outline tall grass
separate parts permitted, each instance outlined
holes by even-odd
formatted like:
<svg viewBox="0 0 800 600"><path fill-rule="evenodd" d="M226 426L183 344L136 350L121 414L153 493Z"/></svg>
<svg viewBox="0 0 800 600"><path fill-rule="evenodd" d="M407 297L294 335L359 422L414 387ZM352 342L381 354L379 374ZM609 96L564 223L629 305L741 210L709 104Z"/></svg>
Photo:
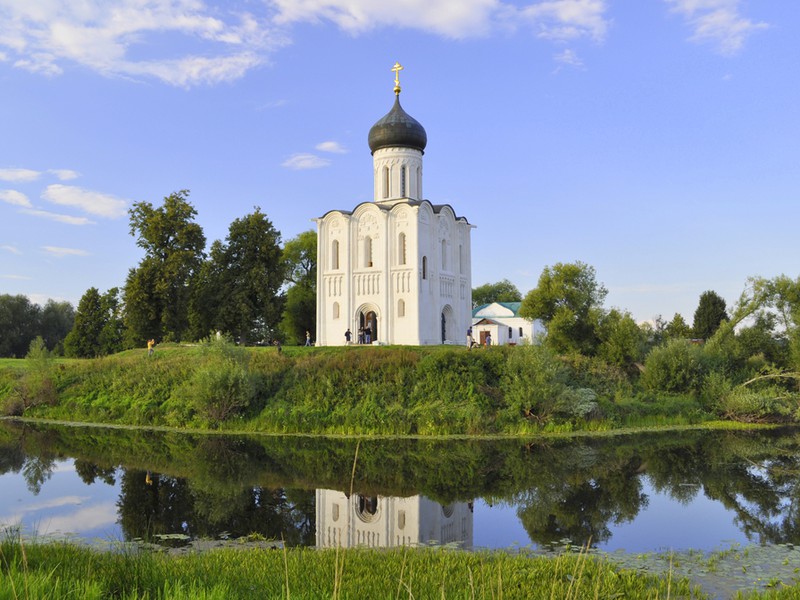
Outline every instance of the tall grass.
<svg viewBox="0 0 800 600"><path fill-rule="evenodd" d="M672 581L620 569L585 553L566 554L551 558L502 553L453 551L439 548L351 549L238 550L224 549L197 554L177 556L125 549L113 553L61 543L22 544L17 537L0 543L0 598L157 598L162 599L195 598L472 598L479 599L682 598L702 598L702 594L684 580Z"/></svg>

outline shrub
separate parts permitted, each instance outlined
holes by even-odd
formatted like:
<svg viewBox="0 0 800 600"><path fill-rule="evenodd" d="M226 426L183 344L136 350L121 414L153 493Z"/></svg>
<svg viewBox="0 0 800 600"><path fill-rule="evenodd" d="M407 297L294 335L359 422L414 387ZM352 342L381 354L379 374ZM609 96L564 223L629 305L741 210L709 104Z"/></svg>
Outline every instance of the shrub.
<svg viewBox="0 0 800 600"><path fill-rule="evenodd" d="M697 392L701 387L705 373L705 367L702 347L681 339L670 340L666 345L654 348L648 355L645 361L642 383L647 389L675 393Z"/></svg>

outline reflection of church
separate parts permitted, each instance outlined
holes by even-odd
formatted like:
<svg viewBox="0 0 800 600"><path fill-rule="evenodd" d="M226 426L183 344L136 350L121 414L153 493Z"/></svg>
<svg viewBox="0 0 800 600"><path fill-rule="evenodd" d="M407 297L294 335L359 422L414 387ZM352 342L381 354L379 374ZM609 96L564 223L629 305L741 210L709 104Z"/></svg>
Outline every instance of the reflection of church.
<svg viewBox="0 0 800 600"><path fill-rule="evenodd" d="M320 488L316 492L316 539L318 548L363 546L374 547L388 547L423 544L434 542L442 544L457 543L466 548L471 547L473 542L473 518L472 503L460 502L443 505L421 495L406 498L394 497L353 495L348 498L343 492Z"/></svg>
<svg viewBox="0 0 800 600"><path fill-rule="evenodd" d="M395 64L395 103L391 110L370 129L368 140L373 159L374 183L373 201L360 204L351 211L333 210L318 218L317 345L344 345L344 332L349 328L355 341L359 328L369 328L372 342L414 345L462 342L471 323L471 270L470 225L464 217L458 217L450 205L436 205L422 198L423 156L428 137L422 125L404 111L399 102L400 87L397 75L402 66Z"/></svg>

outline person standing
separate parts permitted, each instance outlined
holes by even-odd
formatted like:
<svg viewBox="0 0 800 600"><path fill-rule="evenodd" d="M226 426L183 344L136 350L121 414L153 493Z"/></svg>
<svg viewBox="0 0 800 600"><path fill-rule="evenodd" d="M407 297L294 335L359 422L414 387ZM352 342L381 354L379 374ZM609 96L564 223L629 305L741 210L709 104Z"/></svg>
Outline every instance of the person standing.
<svg viewBox="0 0 800 600"><path fill-rule="evenodd" d="M345 336L346 344L346 345L350 345L351 343L351 336L352 336L351 332L349 328L348 327L344 335Z"/></svg>
<svg viewBox="0 0 800 600"><path fill-rule="evenodd" d="M309 331L307 329L305 336L305 346L311 346L311 335Z"/></svg>
<svg viewBox="0 0 800 600"><path fill-rule="evenodd" d="M149 339L147 342L148 357L153 356L154 352L155 339Z"/></svg>
<svg viewBox="0 0 800 600"><path fill-rule="evenodd" d="M362 325L358 330L358 344L364 344L365 342L365 335L364 328Z"/></svg>
<svg viewBox="0 0 800 600"><path fill-rule="evenodd" d="M491 346L492 342L492 339L490 331L489 333L488 331L485 337L485 345L487 348Z"/></svg>
<svg viewBox="0 0 800 600"><path fill-rule="evenodd" d="M472 327L469 327L467 331L467 349L470 351L473 345L473 338Z"/></svg>
<svg viewBox="0 0 800 600"><path fill-rule="evenodd" d="M370 325L368 324L365 328L364 332L365 334L365 343L367 344L371 344L372 338L372 330Z"/></svg>

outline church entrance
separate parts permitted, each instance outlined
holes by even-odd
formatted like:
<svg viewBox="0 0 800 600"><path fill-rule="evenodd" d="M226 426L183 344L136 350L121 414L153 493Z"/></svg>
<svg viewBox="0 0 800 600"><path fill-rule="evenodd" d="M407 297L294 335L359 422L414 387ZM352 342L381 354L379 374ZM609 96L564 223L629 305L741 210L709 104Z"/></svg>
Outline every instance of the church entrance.
<svg viewBox="0 0 800 600"><path fill-rule="evenodd" d="M443 344L456 339L454 329L455 323L452 308L448 305L444 307L444 308L441 314L441 343Z"/></svg>
<svg viewBox="0 0 800 600"><path fill-rule="evenodd" d="M375 311L367 310L363 310L359 312L359 343L364 343L369 344L378 340L378 319ZM363 333L363 340L362 337L362 331Z"/></svg>

